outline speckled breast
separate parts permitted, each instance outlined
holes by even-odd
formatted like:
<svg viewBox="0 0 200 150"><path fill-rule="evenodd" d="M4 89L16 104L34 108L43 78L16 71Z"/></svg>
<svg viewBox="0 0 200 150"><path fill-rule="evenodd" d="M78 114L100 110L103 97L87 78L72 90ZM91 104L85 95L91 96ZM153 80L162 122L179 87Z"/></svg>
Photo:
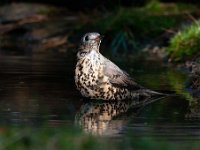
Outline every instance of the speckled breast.
<svg viewBox="0 0 200 150"><path fill-rule="evenodd" d="M103 57L100 56L102 55L94 54L93 55L89 55L86 57L78 61L76 66L75 75L75 81L77 88L81 93L84 97L88 97L94 99L113 100L121 100L127 98L131 98L131 94L127 89L123 88L119 88L112 86L113 85L109 82L108 77L105 76L103 72Z"/></svg>
<svg viewBox="0 0 200 150"><path fill-rule="evenodd" d="M75 81L77 88L81 93L82 95L86 97L95 98L98 93L98 86L99 70L101 67L100 57L96 54L95 53L91 53L91 54L82 59L80 59L77 63L75 73Z"/></svg>

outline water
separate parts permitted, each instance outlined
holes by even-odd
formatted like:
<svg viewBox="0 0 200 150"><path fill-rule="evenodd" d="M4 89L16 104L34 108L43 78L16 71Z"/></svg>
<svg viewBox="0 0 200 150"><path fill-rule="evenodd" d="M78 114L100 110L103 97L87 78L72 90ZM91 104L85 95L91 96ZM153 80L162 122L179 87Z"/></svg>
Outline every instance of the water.
<svg viewBox="0 0 200 150"><path fill-rule="evenodd" d="M77 102L78 97L73 83L73 72L69 72L67 68L72 68L70 63L65 62L61 60L55 59L50 56L44 59L31 57L14 56L6 57L2 56L1 61L1 76L0 80L1 110L1 123L13 123L17 125L22 124L27 124L36 125L41 123L46 120L51 122L52 120L59 121L64 121L64 118L73 118L78 100Z"/></svg>
<svg viewBox="0 0 200 150"><path fill-rule="evenodd" d="M89 133L98 136L105 136L110 138L114 141L125 138L128 134L135 138L152 137L159 140L166 140L173 143L182 143L200 140L200 126L199 119L191 117L187 118L188 113L192 110L194 106L190 104L190 99L186 99L184 95L184 89L185 75L181 72L172 69L151 61L144 61L143 63L133 62L127 65L126 62L122 62L118 65L126 66L124 69L134 75L138 82L154 90L173 91L179 92L180 96L173 96L164 98L142 108L133 108L131 102L113 102L109 103L97 102L88 102L83 100L76 89L74 83L73 74L75 62L65 56L57 54L45 54L36 54L31 56L23 55L10 55L4 54L0 55L0 126L16 127L20 126L33 127L39 127L44 125L51 128L63 126L69 128L72 126L81 127L85 133ZM172 85L173 81L176 81L175 85Z"/></svg>

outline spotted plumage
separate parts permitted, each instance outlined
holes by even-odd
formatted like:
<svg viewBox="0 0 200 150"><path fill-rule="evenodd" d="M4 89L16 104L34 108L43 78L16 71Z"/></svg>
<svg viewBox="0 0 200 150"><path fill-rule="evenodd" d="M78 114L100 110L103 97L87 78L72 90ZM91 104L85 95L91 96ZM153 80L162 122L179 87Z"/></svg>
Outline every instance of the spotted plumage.
<svg viewBox="0 0 200 150"><path fill-rule="evenodd" d="M94 33L89 33L85 34L81 40L81 42L77 56L77 63L75 71L75 83L82 96L93 99L111 100L115 100L134 99L141 97L150 97L153 95L162 95L162 94L145 88L136 83L133 78L132 78L124 71L123 71L116 65L108 59L103 56L99 51L101 41L101 37L99 33L92 32Z"/></svg>
<svg viewBox="0 0 200 150"><path fill-rule="evenodd" d="M126 117L121 117L129 115L129 113L127 114L128 111L131 112L131 116L140 112L144 106L145 106L150 103L152 103L162 98L142 98L140 99L133 100L119 101L81 101L83 102L80 108L77 112L75 116L75 124L78 125L83 128L84 131L90 133L100 135L113 135L114 131L116 133L120 131L127 122L128 121ZM140 108L138 109L135 108Z"/></svg>
<svg viewBox="0 0 200 150"><path fill-rule="evenodd" d="M127 112L136 103L133 101L114 101L100 102L92 101L94 102L89 102L83 103L78 112L76 113L75 118L75 124L78 125L83 128L84 131L95 135L113 135L113 132L119 132L120 128L121 128L127 123L127 119L121 119L116 121L116 118L121 115Z"/></svg>

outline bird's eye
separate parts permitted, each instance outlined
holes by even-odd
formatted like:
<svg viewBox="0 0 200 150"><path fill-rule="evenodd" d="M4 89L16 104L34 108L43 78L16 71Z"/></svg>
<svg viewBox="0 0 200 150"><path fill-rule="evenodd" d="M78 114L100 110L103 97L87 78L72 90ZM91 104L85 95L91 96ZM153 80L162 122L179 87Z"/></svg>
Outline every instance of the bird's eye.
<svg viewBox="0 0 200 150"><path fill-rule="evenodd" d="M87 35L85 38L85 41L88 41L89 39L89 37Z"/></svg>

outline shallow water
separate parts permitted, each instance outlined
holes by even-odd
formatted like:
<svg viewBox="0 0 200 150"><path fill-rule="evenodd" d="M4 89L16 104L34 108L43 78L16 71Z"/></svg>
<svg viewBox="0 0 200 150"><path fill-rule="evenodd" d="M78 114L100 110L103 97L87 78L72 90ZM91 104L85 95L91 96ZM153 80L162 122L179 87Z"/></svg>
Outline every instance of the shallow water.
<svg viewBox="0 0 200 150"><path fill-rule="evenodd" d="M159 140L168 140L173 143L196 141L200 141L200 124L198 118L186 118L186 116L192 108L189 104L189 100L183 96L184 90L181 85L184 87L185 77L184 73L177 71L172 68L168 68L163 65L158 65L158 62L146 61L128 63L124 62L118 64L127 67L123 68L132 74L138 82L147 87L155 90L170 91L179 91L178 96L166 97L144 107L138 109L134 108L131 102L123 102L119 104L119 102L106 103L98 102L87 102L82 99L75 87L73 78L74 62L61 55L55 54L50 55L44 54L36 54L31 56L21 55L12 55L0 54L0 126L18 126L39 127L45 124L46 127L58 127L63 125L67 128L73 126L79 126L87 133L91 133L95 135L107 136L117 141L129 135L133 137L152 137ZM176 85L172 85L172 81L180 81ZM123 104L123 108L119 107Z"/></svg>
<svg viewBox="0 0 200 150"><path fill-rule="evenodd" d="M35 14L33 10L41 8L36 5L35 9L31 10L28 8L33 8L32 4L28 5L22 5L15 7L13 5L11 13L4 12L0 18L2 22L1 26L0 37L0 149L17 149L17 141L19 142L18 147L22 146L22 149L30 149L38 144L39 149L43 149L41 143L49 149L59 149L58 140L66 144L68 149L73 149L70 143L77 145L81 145L81 149L92 149L89 145L94 145L95 141L86 140L88 134L92 134L98 139L102 139L111 145L113 150L122 141L121 149L142 149L160 149L155 147L163 142L167 142L162 149L200 149L198 145L200 141L200 102L198 97L193 97L185 88L187 77L184 71L178 70L174 67L169 67L164 63L160 61L150 60L151 58L136 57L131 55L127 57L123 56L130 51L118 56L115 51L108 50L107 46L110 36L106 44L106 38L102 43L102 50L105 48L108 57L110 52L115 56L112 60L116 62L120 67L129 73L142 85L151 89L163 92L177 93L177 96L164 97L160 99L153 100L154 102L142 107L135 107L133 101L112 102L86 101L81 97L74 84L75 50L70 50L77 44L79 37L88 30L87 21L89 18L81 13L79 18L76 13L66 14L62 12L56 15L50 15L46 18L31 17L26 18L30 11ZM76 132L78 136L74 138L70 132ZM89 25L90 30L100 30L92 27L94 25ZM101 149L99 145L95 145L93 149ZM79 135L84 135L81 142ZM166 147L172 143L173 148ZM23 19L16 22L17 17ZM36 132L35 136L32 132ZM61 135L64 131L65 135ZM38 139L38 143L34 140ZM42 9L43 14L45 9ZM116 39L113 34L113 39Z"/></svg>

